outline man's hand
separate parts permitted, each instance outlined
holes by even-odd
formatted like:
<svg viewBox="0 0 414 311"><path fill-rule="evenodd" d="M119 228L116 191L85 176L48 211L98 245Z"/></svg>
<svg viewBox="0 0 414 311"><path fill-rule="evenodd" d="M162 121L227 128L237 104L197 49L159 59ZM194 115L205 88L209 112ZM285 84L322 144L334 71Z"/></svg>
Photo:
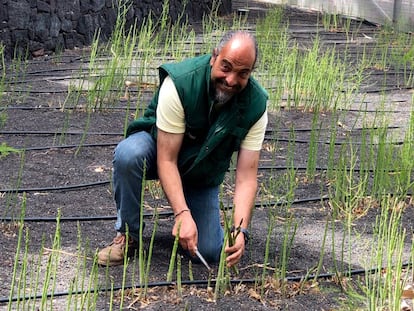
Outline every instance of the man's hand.
<svg viewBox="0 0 414 311"><path fill-rule="evenodd" d="M195 256L195 252L197 248L198 234L197 227L193 219L189 210L186 212L182 213L175 218L175 223L172 232L173 236L177 236L179 230L179 242L183 249L188 250L192 256Z"/></svg>
<svg viewBox="0 0 414 311"><path fill-rule="evenodd" d="M226 259L227 267L231 267L237 264L240 260L244 253L245 247L245 243L244 234L240 232L235 239L235 241L234 245L230 247L228 244L225 250L225 251L228 255Z"/></svg>

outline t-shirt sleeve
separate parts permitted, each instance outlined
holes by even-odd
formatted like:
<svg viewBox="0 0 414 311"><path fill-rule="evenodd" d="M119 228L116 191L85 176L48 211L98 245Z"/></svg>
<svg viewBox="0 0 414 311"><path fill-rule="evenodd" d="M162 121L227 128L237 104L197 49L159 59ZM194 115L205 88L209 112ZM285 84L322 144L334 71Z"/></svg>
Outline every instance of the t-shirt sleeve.
<svg viewBox="0 0 414 311"><path fill-rule="evenodd" d="M250 129L244 140L243 140L241 144L241 148L254 151L258 151L261 150L264 139L266 129L268 121L268 119L267 110L266 110L261 117Z"/></svg>
<svg viewBox="0 0 414 311"><path fill-rule="evenodd" d="M181 134L185 132L185 125L184 110L182 104L175 86L171 78L168 75L164 80L160 88L157 107L156 112L156 126L163 131L176 134Z"/></svg>

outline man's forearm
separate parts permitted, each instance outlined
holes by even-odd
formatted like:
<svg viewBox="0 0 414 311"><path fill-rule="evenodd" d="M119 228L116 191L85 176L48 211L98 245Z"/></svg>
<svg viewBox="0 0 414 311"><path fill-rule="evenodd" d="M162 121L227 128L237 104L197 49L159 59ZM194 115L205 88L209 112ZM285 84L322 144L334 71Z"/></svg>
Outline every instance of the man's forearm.
<svg viewBox="0 0 414 311"><path fill-rule="evenodd" d="M183 134L173 134L158 130L157 149L157 163L158 175L165 194L175 213L179 212L181 208L188 208L184 197L181 179L177 165L178 154L182 144Z"/></svg>
<svg viewBox="0 0 414 311"><path fill-rule="evenodd" d="M249 226L254 205L256 195L257 187L257 181L256 180L252 181L248 181L236 184L234 200L234 226L236 227L240 225L242 228L246 228Z"/></svg>
<svg viewBox="0 0 414 311"><path fill-rule="evenodd" d="M175 164L167 162L165 163L158 163L158 173L162 188L172 208L175 215L185 209L188 209L185 199L183 191L181 179L177 168Z"/></svg>

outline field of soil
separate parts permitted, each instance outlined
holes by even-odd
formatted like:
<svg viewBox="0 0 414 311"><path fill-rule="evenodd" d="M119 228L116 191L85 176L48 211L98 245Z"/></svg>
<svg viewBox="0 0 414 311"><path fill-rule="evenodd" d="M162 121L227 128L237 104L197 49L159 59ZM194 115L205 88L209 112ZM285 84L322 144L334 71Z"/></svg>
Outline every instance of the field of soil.
<svg viewBox="0 0 414 311"><path fill-rule="evenodd" d="M129 110L128 102L121 98L108 108L87 113L81 106L73 107L66 100L69 82L86 66L88 49L63 52L60 56L46 55L28 61L23 72L8 70L9 81L0 104L5 119L0 131L0 143L23 151L0 158L0 209L1 213L0 242L0 310L8 310L8 302L19 294L10 287L22 280L38 280L39 285L48 281L55 287L52 306L47 310L65 310L69 299L75 299L68 292L82 292L89 287L97 291L94 310L119 310L121 298L119 288L125 287L122 310L343 310L347 298L333 272L337 265L356 271L367 268L374 235L373 228L378 210L370 209L353 223L354 236L345 239L344 247L352 251L342 259L340 249L345 235L341 222L334 228L329 224L327 236L324 230L332 211L326 199L328 186L324 178L329 144L331 123L337 122L337 137L345 139L347 135L360 135L357 129L376 119L378 109L388 111L390 127L395 126L396 135L402 135L412 108L412 90L397 87L400 72L389 71L385 80L382 70L374 69L366 77L349 110L343 112L336 121L330 113L321 113L318 150L317 173L314 180L308 180L305 173L313 116L312 112L284 109L271 111L269 127L261 156L258 199L251 225L251 238L246 253L238 266L239 274L232 276L230 289L213 302L214 280L218 267L214 266L211 276L203 265L190 265L184 256L181 260L182 292L180 296L177 283L167 283L166 279L174 240L171 234L173 219L170 209L156 181L149 183L145 196L145 212L144 249L148 250L156 223L146 299L139 299L140 288L137 258L126 267L99 268L96 279L88 279L96 252L114 238L115 207L111 185L112 155L116 144L122 139L125 123L132 120L135 111ZM285 17L289 21L290 37L306 48L316 35L317 13L288 9ZM288 189L286 184L275 185L276 192L268 193L269 185L284 179L292 150L297 177L294 202L288 210L282 202ZM255 284L265 269L271 277L282 256L285 243L291 243L286 264L287 283L283 286L274 279L268 279L263 287ZM362 48L366 40L375 40L378 26L358 21L358 34L349 45L356 51ZM322 45L340 47L348 40L344 32L319 30ZM29 283L26 288L26 301L36 301L37 310L42 310L42 287ZM271 8L268 4L248 0L252 23ZM151 100L152 90L143 86L140 92L131 88L130 102ZM413 231L413 205L409 202L402 221L408 233ZM234 176L229 172L223 187L225 204L230 202ZM313 273L318 265L324 275L315 282L300 280ZM50 275L47 269L51 258L58 258L55 275ZM13 301L10 310L25 310L23 302ZM359 281L359 274L346 280L351 284ZM81 271L87 271L83 285ZM360 109L366 110L362 121ZM293 127L295 144L291 144ZM111 287L115 288L113 298L110 294ZM22 218L24 227L17 225ZM238 3L235 10L244 6ZM407 249L412 244L408 238ZM79 254L87 255L80 259Z"/></svg>

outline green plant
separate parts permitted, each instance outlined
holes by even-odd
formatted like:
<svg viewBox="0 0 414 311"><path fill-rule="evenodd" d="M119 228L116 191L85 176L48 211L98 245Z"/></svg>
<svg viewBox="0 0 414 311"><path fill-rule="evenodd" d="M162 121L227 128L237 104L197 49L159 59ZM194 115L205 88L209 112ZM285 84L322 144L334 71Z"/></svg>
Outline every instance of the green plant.
<svg viewBox="0 0 414 311"><path fill-rule="evenodd" d="M372 250L371 260L368 265L376 268L376 273L372 275L367 272L365 282L365 304L369 310L377 310L381 309L400 310L401 298L402 290L404 286L404 279L402 273L402 266L404 250L404 244L406 233L401 224L401 214L402 210L399 199L391 196L384 196L381 205L381 213L377 218L374 227L375 237Z"/></svg>
<svg viewBox="0 0 414 311"><path fill-rule="evenodd" d="M4 45L0 42L0 129L5 125L7 118L7 113L3 106L3 98L4 92L6 88L6 67L4 51L5 49ZM0 159L2 155L1 150L1 146L0 148Z"/></svg>
<svg viewBox="0 0 414 311"><path fill-rule="evenodd" d="M414 152L414 111L411 111L409 122L405 135L403 143L401 147L396 156L395 167L394 184L396 189L400 190L401 195L404 196L411 192L412 194L414 187L414 183L412 180L412 173L414 169L414 163L412 159Z"/></svg>
<svg viewBox="0 0 414 311"><path fill-rule="evenodd" d="M131 66L132 61L137 40L136 29L135 25L128 30L125 29L126 21L126 16L132 4L129 0L123 1L118 1L118 14L112 35L107 50L111 53L111 57L102 66L91 66L89 67L96 79L88 93L88 105L90 109L103 108L117 99L121 97L121 91L127 75ZM119 91L113 93L114 89ZM91 63L94 64L93 60Z"/></svg>
<svg viewBox="0 0 414 311"><path fill-rule="evenodd" d="M267 233L266 238L266 244L264 258L263 263L263 267L260 279L260 285L261 283L260 291L260 295L263 297L265 289L265 286L268 275L268 265L270 264L269 260L270 244L272 240L272 235L276 222L275 220L272 212L269 212L268 223ZM256 278L259 279L259 277Z"/></svg>
<svg viewBox="0 0 414 311"><path fill-rule="evenodd" d="M344 229L343 233L342 242L340 248L340 256L339 260L341 267L336 266L338 261L335 258L335 272L339 279L343 273L352 271L351 263L348 267L344 267L345 262L352 263L352 236L354 233L352 230L354 221L366 215L369 209L372 208L372 202L367 197L368 175L359 175L356 169L357 161L356 153L351 142L346 147L340 148L342 150L331 186L330 191L330 197L329 204L332 208L332 240L334 240L336 226L334 221L342 220ZM333 254L335 254L336 245L333 242L332 246L333 250Z"/></svg>
<svg viewBox="0 0 414 311"><path fill-rule="evenodd" d="M226 260L227 255L225 252L225 247L227 244L229 240L231 233L230 231L226 230L225 229L224 238L224 243L221 251L218 269L217 272L215 287L214 292L214 299L216 300L226 291L231 288L230 277L230 273L229 269L226 264Z"/></svg>
<svg viewBox="0 0 414 311"><path fill-rule="evenodd" d="M171 282L173 274L176 261L177 254L179 242L179 235L181 226L181 222L178 226L177 234L176 235L174 241L174 243L170 259L169 270L168 268L167 278L167 282Z"/></svg>
<svg viewBox="0 0 414 311"><path fill-rule="evenodd" d="M12 310L12 303L13 297L16 291L16 281L19 280L18 275L18 270L21 252L21 248L23 236L24 221L23 220L25 216L26 210L26 194L23 197L22 207L21 211L18 236L15 256L14 259L14 263L12 275L13 275L12 280L10 287L8 310ZM18 284L17 292L20 293L20 289L25 286L25 283L21 284ZM21 270L26 270L27 266L23 264L23 269ZM20 275L26 276L26 273ZM25 280L25 278L22 279ZM27 250L27 245L26 248ZM26 262L28 261L23 261Z"/></svg>
<svg viewBox="0 0 414 311"><path fill-rule="evenodd" d="M6 86L6 68L4 51L5 49L4 45L0 42L0 129L3 127L7 119L7 114L5 110L3 110L3 97Z"/></svg>
<svg viewBox="0 0 414 311"><path fill-rule="evenodd" d="M290 80L285 78L294 71L298 50L295 44L289 42L288 27L287 23L283 20L284 12L284 7L277 7L268 11L264 18L257 21L255 32L260 52L259 58L257 64L257 77L263 84L269 92L270 108L275 110L282 105L282 97L286 92L289 87L288 84ZM290 104L288 99L287 104Z"/></svg>
<svg viewBox="0 0 414 311"><path fill-rule="evenodd" d="M14 153L18 153L23 152L20 150L9 146L4 142L0 144L0 159L5 157L9 155L10 154Z"/></svg>
<svg viewBox="0 0 414 311"><path fill-rule="evenodd" d="M290 257L290 252L292 248L295 237L298 224L295 219L292 215L287 215L286 219L284 223L284 231L283 240L279 257L278 264L277 268L276 268L274 277L280 280L282 293L285 296L287 292L287 288L285 285L285 280L287 275L288 267L288 261Z"/></svg>
<svg viewBox="0 0 414 311"><path fill-rule="evenodd" d="M306 172L309 179L313 181L315 177L317 160L318 150L318 141L321 131L320 132L319 115L318 110L316 110L313 115L312 120L312 129L311 129L309 145L308 154L307 168Z"/></svg>

